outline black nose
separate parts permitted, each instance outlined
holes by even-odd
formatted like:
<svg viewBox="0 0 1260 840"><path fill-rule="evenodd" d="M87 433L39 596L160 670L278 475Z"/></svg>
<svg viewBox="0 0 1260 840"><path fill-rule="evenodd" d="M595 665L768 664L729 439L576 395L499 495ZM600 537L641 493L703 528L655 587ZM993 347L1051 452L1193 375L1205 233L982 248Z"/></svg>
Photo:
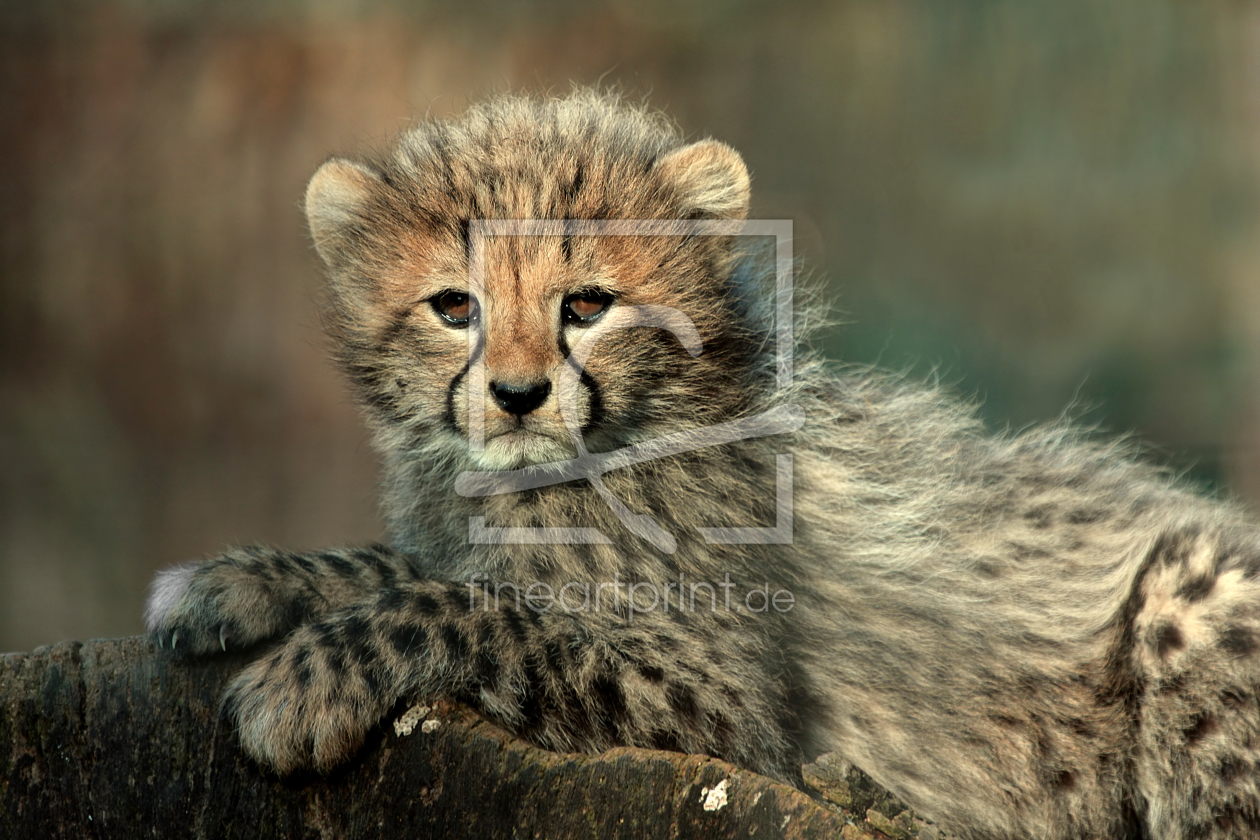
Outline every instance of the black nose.
<svg viewBox="0 0 1260 840"><path fill-rule="evenodd" d="M494 382L490 383L490 389L497 404L508 413L518 416L524 416L539 407L546 399L549 394L551 386L549 380L540 383L517 385Z"/></svg>

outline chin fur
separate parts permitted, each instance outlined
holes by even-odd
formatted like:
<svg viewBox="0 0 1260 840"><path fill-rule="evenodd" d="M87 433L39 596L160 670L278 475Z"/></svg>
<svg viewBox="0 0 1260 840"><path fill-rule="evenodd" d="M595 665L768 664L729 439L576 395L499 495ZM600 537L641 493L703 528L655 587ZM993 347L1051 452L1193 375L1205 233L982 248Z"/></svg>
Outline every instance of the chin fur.
<svg viewBox="0 0 1260 840"><path fill-rule="evenodd" d="M538 464L564 460L575 457L576 453L572 446L567 446L552 438L533 433L516 431L487 440L484 449L478 451L470 448L469 455L474 464L480 469L497 470L508 470Z"/></svg>

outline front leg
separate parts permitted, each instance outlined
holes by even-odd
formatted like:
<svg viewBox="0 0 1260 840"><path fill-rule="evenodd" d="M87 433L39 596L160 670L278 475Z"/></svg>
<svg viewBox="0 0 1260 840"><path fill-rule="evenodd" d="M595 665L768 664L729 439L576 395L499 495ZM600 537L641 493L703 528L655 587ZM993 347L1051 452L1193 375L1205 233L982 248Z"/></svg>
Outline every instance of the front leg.
<svg viewBox="0 0 1260 840"><path fill-rule="evenodd" d="M165 569L156 575L145 611L146 627L162 647L181 654L205 654L248 646L280 636L317 617L370 597L371 593L405 580L420 579L414 560L387 547L376 545L314 552L293 552L261 547L236 548L214 558Z"/></svg>
<svg viewBox="0 0 1260 840"><path fill-rule="evenodd" d="M391 587L373 599L297 629L280 647L244 670L229 688L227 705L248 754L283 774L307 766L325 771L348 758L399 699L442 694L469 702L515 733L547 749L594 752L621 745L707 753L789 782L799 780L800 758L786 733L790 725L784 662L768 663L763 627L745 626L756 619L721 613L648 613L627 620L606 612L538 612L511 604L485 609L465 584L424 581Z"/></svg>

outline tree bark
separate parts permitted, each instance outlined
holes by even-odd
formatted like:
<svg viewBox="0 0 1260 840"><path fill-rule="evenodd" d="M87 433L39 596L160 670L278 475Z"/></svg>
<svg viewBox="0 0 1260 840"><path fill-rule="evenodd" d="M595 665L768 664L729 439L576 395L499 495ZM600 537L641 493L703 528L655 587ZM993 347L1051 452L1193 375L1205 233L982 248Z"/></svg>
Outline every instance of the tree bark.
<svg viewBox="0 0 1260 840"><path fill-rule="evenodd" d="M841 814L788 787L709 757L620 748L598 755L556 754L522 743L464 706L442 700L403 737L387 721L373 732L359 756L328 776L302 775L279 780L244 757L217 706L226 681L247 659L231 655L182 664L159 655L146 638L68 642L4 658L0 671L0 838L205 838L404 837L495 838L526 837L810 838L839 836L846 823Z"/></svg>

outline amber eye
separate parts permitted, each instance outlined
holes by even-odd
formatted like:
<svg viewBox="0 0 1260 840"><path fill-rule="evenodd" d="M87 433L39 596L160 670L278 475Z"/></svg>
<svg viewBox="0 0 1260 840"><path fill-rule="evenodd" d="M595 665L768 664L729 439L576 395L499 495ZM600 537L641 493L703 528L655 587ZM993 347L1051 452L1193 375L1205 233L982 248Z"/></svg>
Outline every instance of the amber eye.
<svg viewBox="0 0 1260 840"><path fill-rule="evenodd" d="M468 293L455 290L446 290L434 296L429 301L434 310L453 327L466 327L471 320L475 320L477 312L476 302Z"/></svg>
<svg viewBox="0 0 1260 840"><path fill-rule="evenodd" d="M566 323L579 325L590 324L601 316L613 302L613 296L605 291L594 289L588 289L567 296L562 303L562 317Z"/></svg>

